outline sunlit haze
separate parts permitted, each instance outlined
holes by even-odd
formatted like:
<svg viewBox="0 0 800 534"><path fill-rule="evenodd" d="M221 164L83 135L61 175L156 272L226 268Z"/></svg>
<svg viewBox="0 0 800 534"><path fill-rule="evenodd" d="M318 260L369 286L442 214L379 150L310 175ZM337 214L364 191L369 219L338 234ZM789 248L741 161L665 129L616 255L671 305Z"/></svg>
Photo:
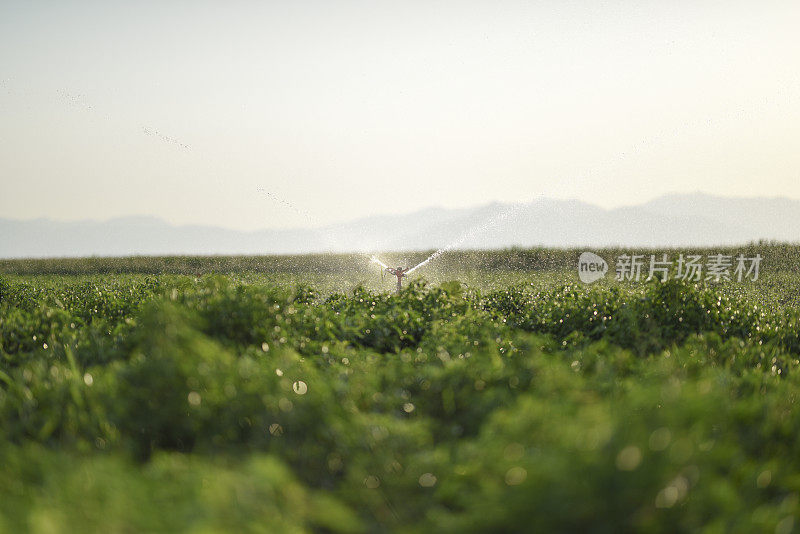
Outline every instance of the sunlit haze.
<svg viewBox="0 0 800 534"><path fill-rule="evenodd" d="M134 215L156 216L176 224L205 224L244 230L319 225L375 214L404 213L431 206L464 207L487 203L574 198L608 208L636 204L666 193L700 191L727 196L781 196L800 200L800 11L799 2L221 2L27 2L7 0L0 7L0 217L18 219L45 217L61 220L100 219Z"/></svg>

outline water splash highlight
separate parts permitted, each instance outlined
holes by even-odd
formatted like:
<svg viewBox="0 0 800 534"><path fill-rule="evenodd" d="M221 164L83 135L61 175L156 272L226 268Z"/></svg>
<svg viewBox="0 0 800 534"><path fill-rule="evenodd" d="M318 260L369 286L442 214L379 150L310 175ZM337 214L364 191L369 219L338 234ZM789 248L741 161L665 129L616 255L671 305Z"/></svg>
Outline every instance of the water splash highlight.
<svg viewBox="0 0 800 534"><path fill-rule="evenodd" d="M475 225L449 244L441 248L436 251L423 261L407 271L409 275L417 269L426 265L444 253L457 247L482 232L497 226L501 222L516 214L526 205L523 204L515 204L502 209L499 213L491 217L481 224Z"/></svg>

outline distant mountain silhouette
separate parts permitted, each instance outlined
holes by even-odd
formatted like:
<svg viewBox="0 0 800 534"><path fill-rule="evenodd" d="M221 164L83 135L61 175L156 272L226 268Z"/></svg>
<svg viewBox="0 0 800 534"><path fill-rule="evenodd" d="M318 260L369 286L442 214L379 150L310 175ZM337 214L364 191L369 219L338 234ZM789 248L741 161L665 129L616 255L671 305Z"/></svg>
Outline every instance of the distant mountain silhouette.
<svg viewBox="0 0 800 534"><path fill-rule="evenodd" d="M429 250L443 247L484 249L516 246L581 247L619 246L644 247L733 245L765 239L800 243L800 202L783 198L727 198L695 193L667 195L641 205L607 210L580 201L543 199L521 204L491 204L465 209L430 208L403 215L375 216L315 229L269 230L246 232L203 226L175 226L154 217L127 217L103 221L58 222L46 219L24 221L0 219L0 258L197 254L281 254L335 251Z"/></svg>

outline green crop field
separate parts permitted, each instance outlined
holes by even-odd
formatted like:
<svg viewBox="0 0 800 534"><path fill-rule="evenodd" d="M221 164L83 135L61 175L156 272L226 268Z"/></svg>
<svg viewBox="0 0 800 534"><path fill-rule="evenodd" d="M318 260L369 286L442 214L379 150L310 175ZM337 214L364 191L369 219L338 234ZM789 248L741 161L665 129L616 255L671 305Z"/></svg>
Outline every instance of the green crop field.
<svg viewBox="0 0 800 534"><path fill-rule="evenodd" d="M740 250L765 257L759 280L693 283L675 281L579 283L575 266L580 251L522 250L447 253L414 275L401 293L361 256L150 258L0 261L0 532L671 532L789 532L800 527L800 246L757 244ZM428 254L386 255L389 265L415 263ZM597 251L609 258L621 251Z"/></svg>

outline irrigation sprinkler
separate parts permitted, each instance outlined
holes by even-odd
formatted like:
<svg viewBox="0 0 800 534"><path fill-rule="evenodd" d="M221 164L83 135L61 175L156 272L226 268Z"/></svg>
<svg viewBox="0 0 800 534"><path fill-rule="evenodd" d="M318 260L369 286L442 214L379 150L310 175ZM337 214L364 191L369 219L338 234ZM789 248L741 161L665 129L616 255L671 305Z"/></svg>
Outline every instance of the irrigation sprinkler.
<svg viewBox="0 0 800 534"><path fill-rule="evenodd" d="M394 268L390 267L375 256L374 255L371 257L371 261L381 266L382 268L382 273L387 272L397 277L397 292L399 293L402 288L402 278L407 276L407 273L411 270L407 268L405 270L401 267Z"/></svg>
<svg viewBox="0 0 800 534"><path fill-rule="evenodd" d="M434 252L424 260L413 267L404 269L402 267L392 268L387 265L375 256L371 256L371 261L380 265L385 271L397 277L397 291L400 292L402 288L402 278L407 276L417 269L426 265L444 253L461 245L469 239L488 229L495 227L501 222L511 217L520 211L525 206L522 204L516 204L504 208L494 215L481 223L470 228L456 239L447 245L439 249Z"/></svg>
<svg viewBox="0 0 800 534"><path fill-rule="evenodd" d="M402 288L402 278L407 276L408 269L404 269L401 267L394 268L388 267L387 266L386 271L393 275L397 277L397 292L399 293Z"/></svg>
<svg viewBox="0 0 800 534"><path fill-rule="evenodd" d="M397 277L397 292L399 293L402 288L402 279L407 276L407 273L414 269L412 268L405 268L400 267L394 268L390 267L375 256L371 256L371 261L381 266L382 268L382 273L387 272Z"/></svg>

